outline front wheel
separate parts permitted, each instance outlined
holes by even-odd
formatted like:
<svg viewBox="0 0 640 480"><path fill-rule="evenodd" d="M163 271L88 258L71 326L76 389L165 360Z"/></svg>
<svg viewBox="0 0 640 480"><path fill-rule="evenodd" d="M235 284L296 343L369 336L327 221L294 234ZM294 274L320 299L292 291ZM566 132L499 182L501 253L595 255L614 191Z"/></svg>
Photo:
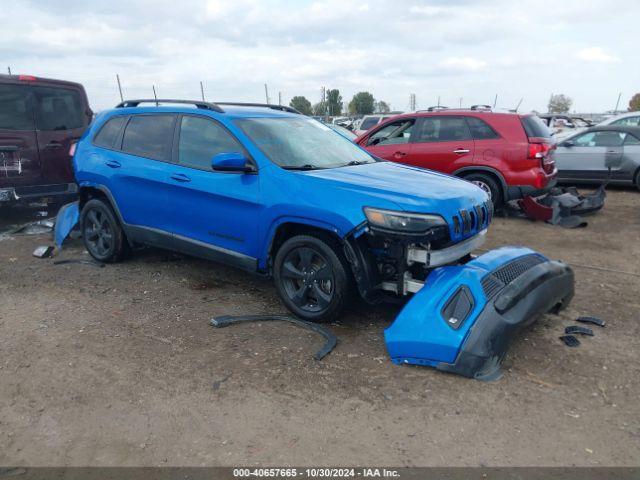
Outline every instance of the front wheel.
<svg viewBox="0 0 640 480"><path fill-rule="evenodd" d="M332 248L330 239L304 235L300 235L291 238L282 245L277 254L274 263L274 279L279 294L286 307L297 316L303 319L316 322L326 321L335 317L343 308L349 293L349 285L348 266L341 254Z"/></svg>

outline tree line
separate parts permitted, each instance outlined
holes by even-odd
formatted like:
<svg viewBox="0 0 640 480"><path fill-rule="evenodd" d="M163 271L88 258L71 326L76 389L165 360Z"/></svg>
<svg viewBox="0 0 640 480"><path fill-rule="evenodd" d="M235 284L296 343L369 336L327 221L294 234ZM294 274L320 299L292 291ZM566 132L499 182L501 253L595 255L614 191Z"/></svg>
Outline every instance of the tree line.
<svg viewBox="0 0 640 480"><path fill-rule="evenodd" d="M304 96L294 96L291 100L289 105L306 115L326 116L325 115L336 117L344 114L355 115L365 115L374 113L390 113L390 107L388 103L384 101L376 101L374 97L370 92L364 91L356 93L348 105L347 111L343 113L343 98L338 89L330 89L326 91L325 100L312 105L310 101Z"/></svg>

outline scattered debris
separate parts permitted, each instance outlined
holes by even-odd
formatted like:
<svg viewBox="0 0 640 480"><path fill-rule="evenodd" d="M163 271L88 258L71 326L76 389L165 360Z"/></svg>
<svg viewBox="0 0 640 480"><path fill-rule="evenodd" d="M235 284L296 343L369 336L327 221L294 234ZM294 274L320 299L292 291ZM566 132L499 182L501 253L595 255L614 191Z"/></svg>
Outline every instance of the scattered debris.
<svg viewBox="0 0 640 480"><path fill-rule="evenodd" d="M337 337L330 331L326 328L318 324L305 321L284 315L248 315L244 316L222 316L213 318L209 323L216 328L222 328L234 323L264 321L284 321L292 323L297 326L311 330L325 337L326 341L323 347L314 354L314 359L319 361L333 350L337 343Z"/></svg>
<svg viewBox="0 0 640 480"><path fill-rule="evenodd" d="M605 321L599 318L590 316L583 316L576 319L576 321L583 323L588 323L596 325L601 327L605 327Z"/></svg>
<svg viewBox="0 0 640 480"><path fill-rule="evenodd" d="M571 335L565 335L559 337L565 344L566 345L570 347L578 347L580 344L580 342L575 336Z"/></svg>
<svg viewBox="0 0 640 480"><path fill-rule="evenodd" d="M55 244L58 249L61 249L63 243L78 223L79 217L79 202L77 201L63 205L58 212L55 223L54 240Z"/></svg>
<svg viewBox="0 0 640 480"><path fill-rule="evenodd" d="M219 380L214 381L212 385L212 389L215 391L219 390L222 383L229 379L230 378L232 374L229 374Z"/></svg>
<svg viewBox="0 0 640 480"><path fill-rule="evenodd" d="M565 328L565 334L579 334L589 336L594 336L594 333L592 329L586 327L578 326L569 326Z"/></svg>
<svg viewBox="0 0 640 480"><path fill-rule="evenodd" d="M54 227L54 219L45 219L27 223L13 228L8 231L4 232L5 235L37 235L47 233L51 231Z"/></svg>
<svg viewBox="0 0 640 480"><path fill-rule="evenodd" d="M50 258L52 255L54 251L54 247L52 246L44 245L46 246L40 246L35 249L32 255L38 258Z"/></svg>

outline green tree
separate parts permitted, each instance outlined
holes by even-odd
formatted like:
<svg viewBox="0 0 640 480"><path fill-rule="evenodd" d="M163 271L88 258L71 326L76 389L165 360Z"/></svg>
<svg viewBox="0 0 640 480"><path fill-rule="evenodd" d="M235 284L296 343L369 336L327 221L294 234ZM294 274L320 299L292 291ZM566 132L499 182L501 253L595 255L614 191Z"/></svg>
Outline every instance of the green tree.
<svg viewBox="0 0 640 480"><path fill-rule="evenodd" d="M305 115L311 115L312 111L312 106L310 101L303 96L294 96L291 100L289 105L299 111Z"/></svg>
<svg viewBox="0 0 640 480"><path fill-rule="evenodd" d="M342 114L342 98L338 89L331 89L326 92L327 100L328 114L331 116L338 116Z"/></svg>
<svg viewBox="0 0 640 480"><path fill-rule="evenodd" d="M370 114L374 112L375 100L372 94L368 92L360 92L354 95L349 105L349 110L351 113L363 115Z"/></svg>
<svg viewBox="0 0 640 480"><path fill-rule="evenodd" d="M632 111L640 111L640 93L636 93L631 99L629 102L629 106L628 110L631 112Z"/></svg>
<svg viewBox="0 0 640 480"><path fill-rule="evenodd" d="M376 102L376 106L375 111L378 113L385 114L390 112L390 107L388 103L384 101L380 101Z"/></svg>
<svg viewBox="0 0 640 480"><path fill-rule="evenodd" d="M548 105L548 112L551 113L562 113L560 114L568 113L574 101L569 97L563 94L557 94L551 96Z"/></svg>
<svg viewBox="0 0 640 480"><path fill-rule="evenodd" d="M316 116L326 116L327 106L326 102L321 101L313 105L313 114Z"/></svg>

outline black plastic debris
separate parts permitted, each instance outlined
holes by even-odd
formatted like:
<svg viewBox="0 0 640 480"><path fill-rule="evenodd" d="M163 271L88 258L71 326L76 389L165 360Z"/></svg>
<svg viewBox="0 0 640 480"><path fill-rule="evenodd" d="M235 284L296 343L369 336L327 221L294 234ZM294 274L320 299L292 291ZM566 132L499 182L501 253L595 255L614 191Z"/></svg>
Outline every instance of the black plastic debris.
<svg viewBox="0 0 640 480"><path fill-rule="evenodd" d="M40 246L35 249L32 255L38 258L47 258L51 257L54 251L54 247L45 245L46 246Z"/></svg>
<svg viewBox="0 0 640 480"><path fill-rule="evenodd" d="M601 327L605 327L605 321L599 318L591 316L583 316L576 319L576 321L583 323L588 323L596 325Z"/></svg>
<svg viewBox="0 0 640 480"><path fill-rule="evenodd" d="M315 353L313 357L316 360L320 360L333 350L337 343L337 337L330 331L321 325L314 323L305 321L288 316L282 315L248 315L244 316L222 316L213 318L209 323L216 328L222 328L235 323L253 322L262 321L286 321L298 326L315 332L323 336L327 340L322 348Z"/></svg>
<svg viewBox="0 0 640 480"><path fill-rule="evenodd" d="M579 334L589 336L594 336L594 334L593 330L587 327L579 326L569 326L565 328L565 334Z"/></svg>
<svg viewBox="0 0 640 480"><path fill-rule="evenodd" d="M559 339L563 341L567 346L572 347L578 347L580 344L580 342L575 336L571 335L563 335L565 336L560 336Z"/></svg>

